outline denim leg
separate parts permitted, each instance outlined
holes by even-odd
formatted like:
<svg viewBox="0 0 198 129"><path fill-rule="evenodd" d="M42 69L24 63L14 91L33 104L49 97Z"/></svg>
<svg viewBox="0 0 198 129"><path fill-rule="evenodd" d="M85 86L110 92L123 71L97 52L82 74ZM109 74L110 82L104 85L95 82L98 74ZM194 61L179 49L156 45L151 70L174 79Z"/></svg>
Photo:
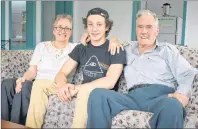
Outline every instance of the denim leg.
<svg viewBox="0 0 198 129"><path fill-rule="evenodd" d="M151 119L150 122L151 127L154 128L183 128L184 120L186 114L185 109L184 109L182 104L176 99L174 98L169 98L167 97L163 99L154 105L156 106L152 108L152 111L154 114Z"/></svg>
<svg viewBox="0 0 198 129"><path fill-rule="evenodd" d="M170 93L174 93L175 91L174 89L163 85L153 84L152 84L148 87L138 88L131 91L126 95L127 94L122 94L114 91L103 89L96 89L91 92L88 103L88 119L87 128L110 128L111 126L111 119L116 115L123 110L137 110L150 112L154 113L154 114L150 121L150 124L152 128L178 128L183 127L183 119L185 115L183 115L184 109L183 111L182 105L179 101L173 98L168 98L168 94Z"/></svg>
<svg viewBox="0 0 198 129"><path fill-rule="evenodd" d="M94 90L93 90L90 95L89 97L88 104L88 117L87 128L110 128L111 126L111 122L113 117L123 110L134 109L132 110L137 110L141 109L139 107L130 96L116 92L112 90L102 89L98 88Z"/></svg>
<svg viewBox="0 0 198 129"><path fill-rule="evenodd" d="M174 89L167 86L156 84L150 84L150 86L136 89L130 92L129 93L131 97L135 100L137 104L140 108L140 110L154 113L150 121L150 124L151 128L182 128L183 126L184 119L185 115L185 110L183 107L183 106L177 99L173 98L168 98L168 94L173 93L176 91Z"/></svg>

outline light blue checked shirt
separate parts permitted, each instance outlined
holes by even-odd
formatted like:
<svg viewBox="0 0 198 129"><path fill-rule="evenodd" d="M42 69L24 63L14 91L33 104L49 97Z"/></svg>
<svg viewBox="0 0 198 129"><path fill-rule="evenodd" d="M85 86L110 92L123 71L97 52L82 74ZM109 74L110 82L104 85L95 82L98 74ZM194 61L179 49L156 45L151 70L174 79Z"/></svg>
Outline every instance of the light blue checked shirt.
<svg viewBox="0 0 198 129"><path fill-rule="evenodd" d="M168 43L160 43L156 40L156 46L152 49L147 51L140 55L139 56L138 47L138 42L136 41L131 41L126 47L125 45L127 63L126 67L124 69L124 73L127 84L128 89L132 88L134 85L143 84L161 84L175 89L177 93L180 93L189 96L191 95L192 85L195 76L198 72L198 70L192 67L186 60L183 56L182 57L176 47Z"/></svg>

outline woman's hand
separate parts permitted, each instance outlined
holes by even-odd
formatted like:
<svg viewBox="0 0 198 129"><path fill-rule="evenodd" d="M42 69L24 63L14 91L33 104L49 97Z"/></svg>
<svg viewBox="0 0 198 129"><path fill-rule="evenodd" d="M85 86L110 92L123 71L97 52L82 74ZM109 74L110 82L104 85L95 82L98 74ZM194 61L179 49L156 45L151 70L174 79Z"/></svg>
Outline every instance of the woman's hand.
<svg viewBox="0 0 198 129"><path fill-rule="evenodd" d="M21 77L16 80L16 85L15 92L18 93L21 91L22 87L22 83L25 82L25 78L23 77Z"/></svg>
<svg viewBox="0 0 198 129"><path fill-rule="evenodd" d="M76 94L77 94L77 90L75 89L75 85L74 84L70 84L68 83L63 86L61 87L58 87L57 91L57 95L62 102L68 102L66 101L71 100L72 97Z"/></svg>

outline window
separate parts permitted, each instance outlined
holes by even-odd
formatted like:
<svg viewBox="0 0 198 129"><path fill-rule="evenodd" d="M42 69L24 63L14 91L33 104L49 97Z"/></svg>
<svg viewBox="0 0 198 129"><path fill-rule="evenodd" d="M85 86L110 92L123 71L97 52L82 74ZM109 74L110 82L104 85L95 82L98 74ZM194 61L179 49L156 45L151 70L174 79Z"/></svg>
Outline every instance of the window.
<svg viewBox="0 0 198 129"><path fill-rule="evenodd" d="M22 49L26 48L26 1L12 1L11 8L12 14L11 12L12 17L12 21L11 28L12 28L11 37L10 49L14 50L17 49Z"/></svg>

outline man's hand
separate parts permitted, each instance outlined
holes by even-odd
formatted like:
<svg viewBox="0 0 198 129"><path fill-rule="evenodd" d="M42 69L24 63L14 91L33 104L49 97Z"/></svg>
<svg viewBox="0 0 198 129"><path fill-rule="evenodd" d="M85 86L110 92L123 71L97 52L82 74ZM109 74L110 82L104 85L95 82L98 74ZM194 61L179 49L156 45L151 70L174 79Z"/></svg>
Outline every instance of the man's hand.
<svg viewBox="0 0 198 129"><path fill-rule="evenodd" d="M65 101L71 100L71 98L77 94L79 89L79 87L77 87L73 84L68 84L70 83L63 85L65 86L59 87L58 87L57 91L57 95L60 99L62 102L67 102Z"/></svg>
<svg viewBox="0 0 198 129"><path fill-rule="evenodd" d="M122 45L116 37L112 37L110 40L109 47L108 46L108 51L110 51L111 55L115 55L116 51L117 51L118 54L119 52L121 47L122 51L124 51L124 49Z"/></svg>
<svg viewBox="0 0 198 129"><path fill-rule="evenodd" d="M25 78L23 77L21 77L16 80L16 85L15 92L18 93L21 91L22 87L22 83L25 82Z"/></svg>
<svg viewBox="0 0 198 129"><path fill-rule="evenodd" d="M186 96L182 94L178 93L172 93L174 94L169 94L168 97L173 97L180 101L183 105L183 107L186 107L189 101L189 98Z"/></svg>

